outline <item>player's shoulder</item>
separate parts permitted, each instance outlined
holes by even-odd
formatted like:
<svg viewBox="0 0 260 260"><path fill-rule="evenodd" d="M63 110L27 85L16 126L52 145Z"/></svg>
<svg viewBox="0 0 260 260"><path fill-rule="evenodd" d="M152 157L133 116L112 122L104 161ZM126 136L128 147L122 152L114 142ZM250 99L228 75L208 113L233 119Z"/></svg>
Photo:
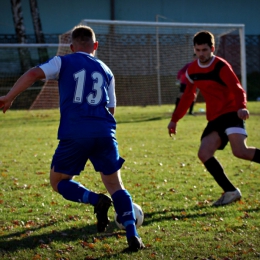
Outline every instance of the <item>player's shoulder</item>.
<svg viewBox="0 0 260 260"><path fill-rule="evenodd" d="M192 66L191 65L195 66L194 65L198 64L198 60L197 59L193 61L188 64L188 67Z"/></svg>
<svg viewBox="0 0 260 260"><path fill-rule="evenodd" d="M97 60L102 68L103 68L104 72L105 70L107 74L108 73L113 76L113 72L112 71L108 66L109 65L107 65L102 61L98 59Z"/></svg>
<svg viewBox="0 0 260 260"><path fill-rule="evenodd" d="M228 62L228 61L221 57L217 56L215 56L215 63L219 62L220 63L227 64L225 65L230 65Z"/></svg>
<svg viewBox="0 0 260 260"><path fill-rule="evenodd" d="M221 68L225 68L229 70L231 69L232 71L232 67L231 65L228 61L221 57L217 56L215 56L215 60L214 62L216 67Z"/></svg>
<svg viewBox="0 0 260 260"><path fill-rule="evenodd" d="M72 53L68 54L56 56L57 57L63 62L67 61L65 60L70 60L73 56L74 58L74 54L76 53Z"/></svg>
<svg viewBox="0 0 260 260"><path fill-rule="evenodd" d="M190 62L188 67L187 68L188 71L192 71L193 70L197 67L198 67L198 60L193 60L195 61Z"/></svg>

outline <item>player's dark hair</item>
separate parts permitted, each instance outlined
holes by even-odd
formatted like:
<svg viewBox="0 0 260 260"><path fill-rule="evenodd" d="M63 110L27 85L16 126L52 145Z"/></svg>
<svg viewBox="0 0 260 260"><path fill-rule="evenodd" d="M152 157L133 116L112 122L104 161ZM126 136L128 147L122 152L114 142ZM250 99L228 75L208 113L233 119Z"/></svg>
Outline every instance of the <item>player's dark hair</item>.
<svg viewBox="0 0 260 260"><path fill-rule="evenodd" d="M215 42L214 35L208 31L202 31L197 33L194 35L193 42L194 47L196 43L198 45L204 44L208 44L210 48L215 45Z"/></svg>
<svg viewBox="0 0 260 260"><path fill-rule="evenodd" d="M74 27L74 28L71 35L71 39L73 40L77 40L83 42L88 42L89 40L93 40L94 43L96 40L95 34L92 28L91 28L87 26L81 25Z"/></svg>

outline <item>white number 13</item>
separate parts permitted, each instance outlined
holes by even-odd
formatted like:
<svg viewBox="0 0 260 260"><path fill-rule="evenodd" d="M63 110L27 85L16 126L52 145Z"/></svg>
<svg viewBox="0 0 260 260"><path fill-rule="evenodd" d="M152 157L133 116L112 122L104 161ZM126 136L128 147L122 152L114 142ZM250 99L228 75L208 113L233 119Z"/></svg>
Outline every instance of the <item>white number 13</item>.
<svg viewBox="0 0 260 260"><path fill-rule="evenodd" d="M99 104L102 98L103 94L102 89L103 83L103 79L102 75L98 72L94 72L91 76L93 80L92 92L91 92L87 95L86 100L90 105L95 105ZM82 103L82 101L84 90L85 82L86 72L84 69L74 74L74 78L76 82L77 80L74 96L73 102L76 103Z"/></svg>

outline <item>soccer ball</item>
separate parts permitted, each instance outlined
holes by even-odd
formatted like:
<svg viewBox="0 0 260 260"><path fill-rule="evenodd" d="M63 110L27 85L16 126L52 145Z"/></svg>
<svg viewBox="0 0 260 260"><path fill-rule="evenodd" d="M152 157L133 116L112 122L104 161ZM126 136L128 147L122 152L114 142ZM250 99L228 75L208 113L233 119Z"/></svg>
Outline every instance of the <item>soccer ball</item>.
<svg viewBox="0 0 260 260"><path fill-rule="evenodd" d="M138 204L134 203L133 202L133 206L135 214L136 222L135 221L136 228L140 227L142 224L144 219L144 215L142 209ZM119 220L118 217L117 213L115 212L114 218L115 222L119 229L125 229L125 228Z"/></svg>

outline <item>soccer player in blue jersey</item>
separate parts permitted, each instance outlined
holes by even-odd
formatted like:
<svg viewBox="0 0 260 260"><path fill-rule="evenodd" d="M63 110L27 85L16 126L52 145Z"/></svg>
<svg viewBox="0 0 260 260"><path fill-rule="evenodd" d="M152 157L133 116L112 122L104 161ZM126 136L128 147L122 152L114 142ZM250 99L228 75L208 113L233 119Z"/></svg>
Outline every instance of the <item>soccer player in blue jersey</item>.
<svg viewBox="0 0 260 260"><path fill-rule="evenodd" d="M120 157L115 136L116 130L116 122L113 116L116 108L115 83L113 73L103 62L94 57L96 51L98 47L94 31L88 26L78 26L73 29L71 36L71 46L72 53L64 56L56 56L45 63L31 69L19 78L7 95L0 97L0 106L4 113L10 108L15 98L23 91L32 85L35 81L44 79L49 80L54 79L58 80L60 100L60 122L58 132L59 143L52 160L50 172L50 182L53 189L68 200L81 203L88 203L94 206L94 212L97 218L97 230L102 233L109 223L107 213L112 203L111 198L103 194L94 193L73 179L74 175L79 175L84 168L87 160L91 161L96 171L100 172L102 181L112 198L115 210L126 229L126 235L130 251L136 251L145 247L137 232L135 225L135 216L131 196L124 187L121 179L120 172L124 159Z"/></svg>

